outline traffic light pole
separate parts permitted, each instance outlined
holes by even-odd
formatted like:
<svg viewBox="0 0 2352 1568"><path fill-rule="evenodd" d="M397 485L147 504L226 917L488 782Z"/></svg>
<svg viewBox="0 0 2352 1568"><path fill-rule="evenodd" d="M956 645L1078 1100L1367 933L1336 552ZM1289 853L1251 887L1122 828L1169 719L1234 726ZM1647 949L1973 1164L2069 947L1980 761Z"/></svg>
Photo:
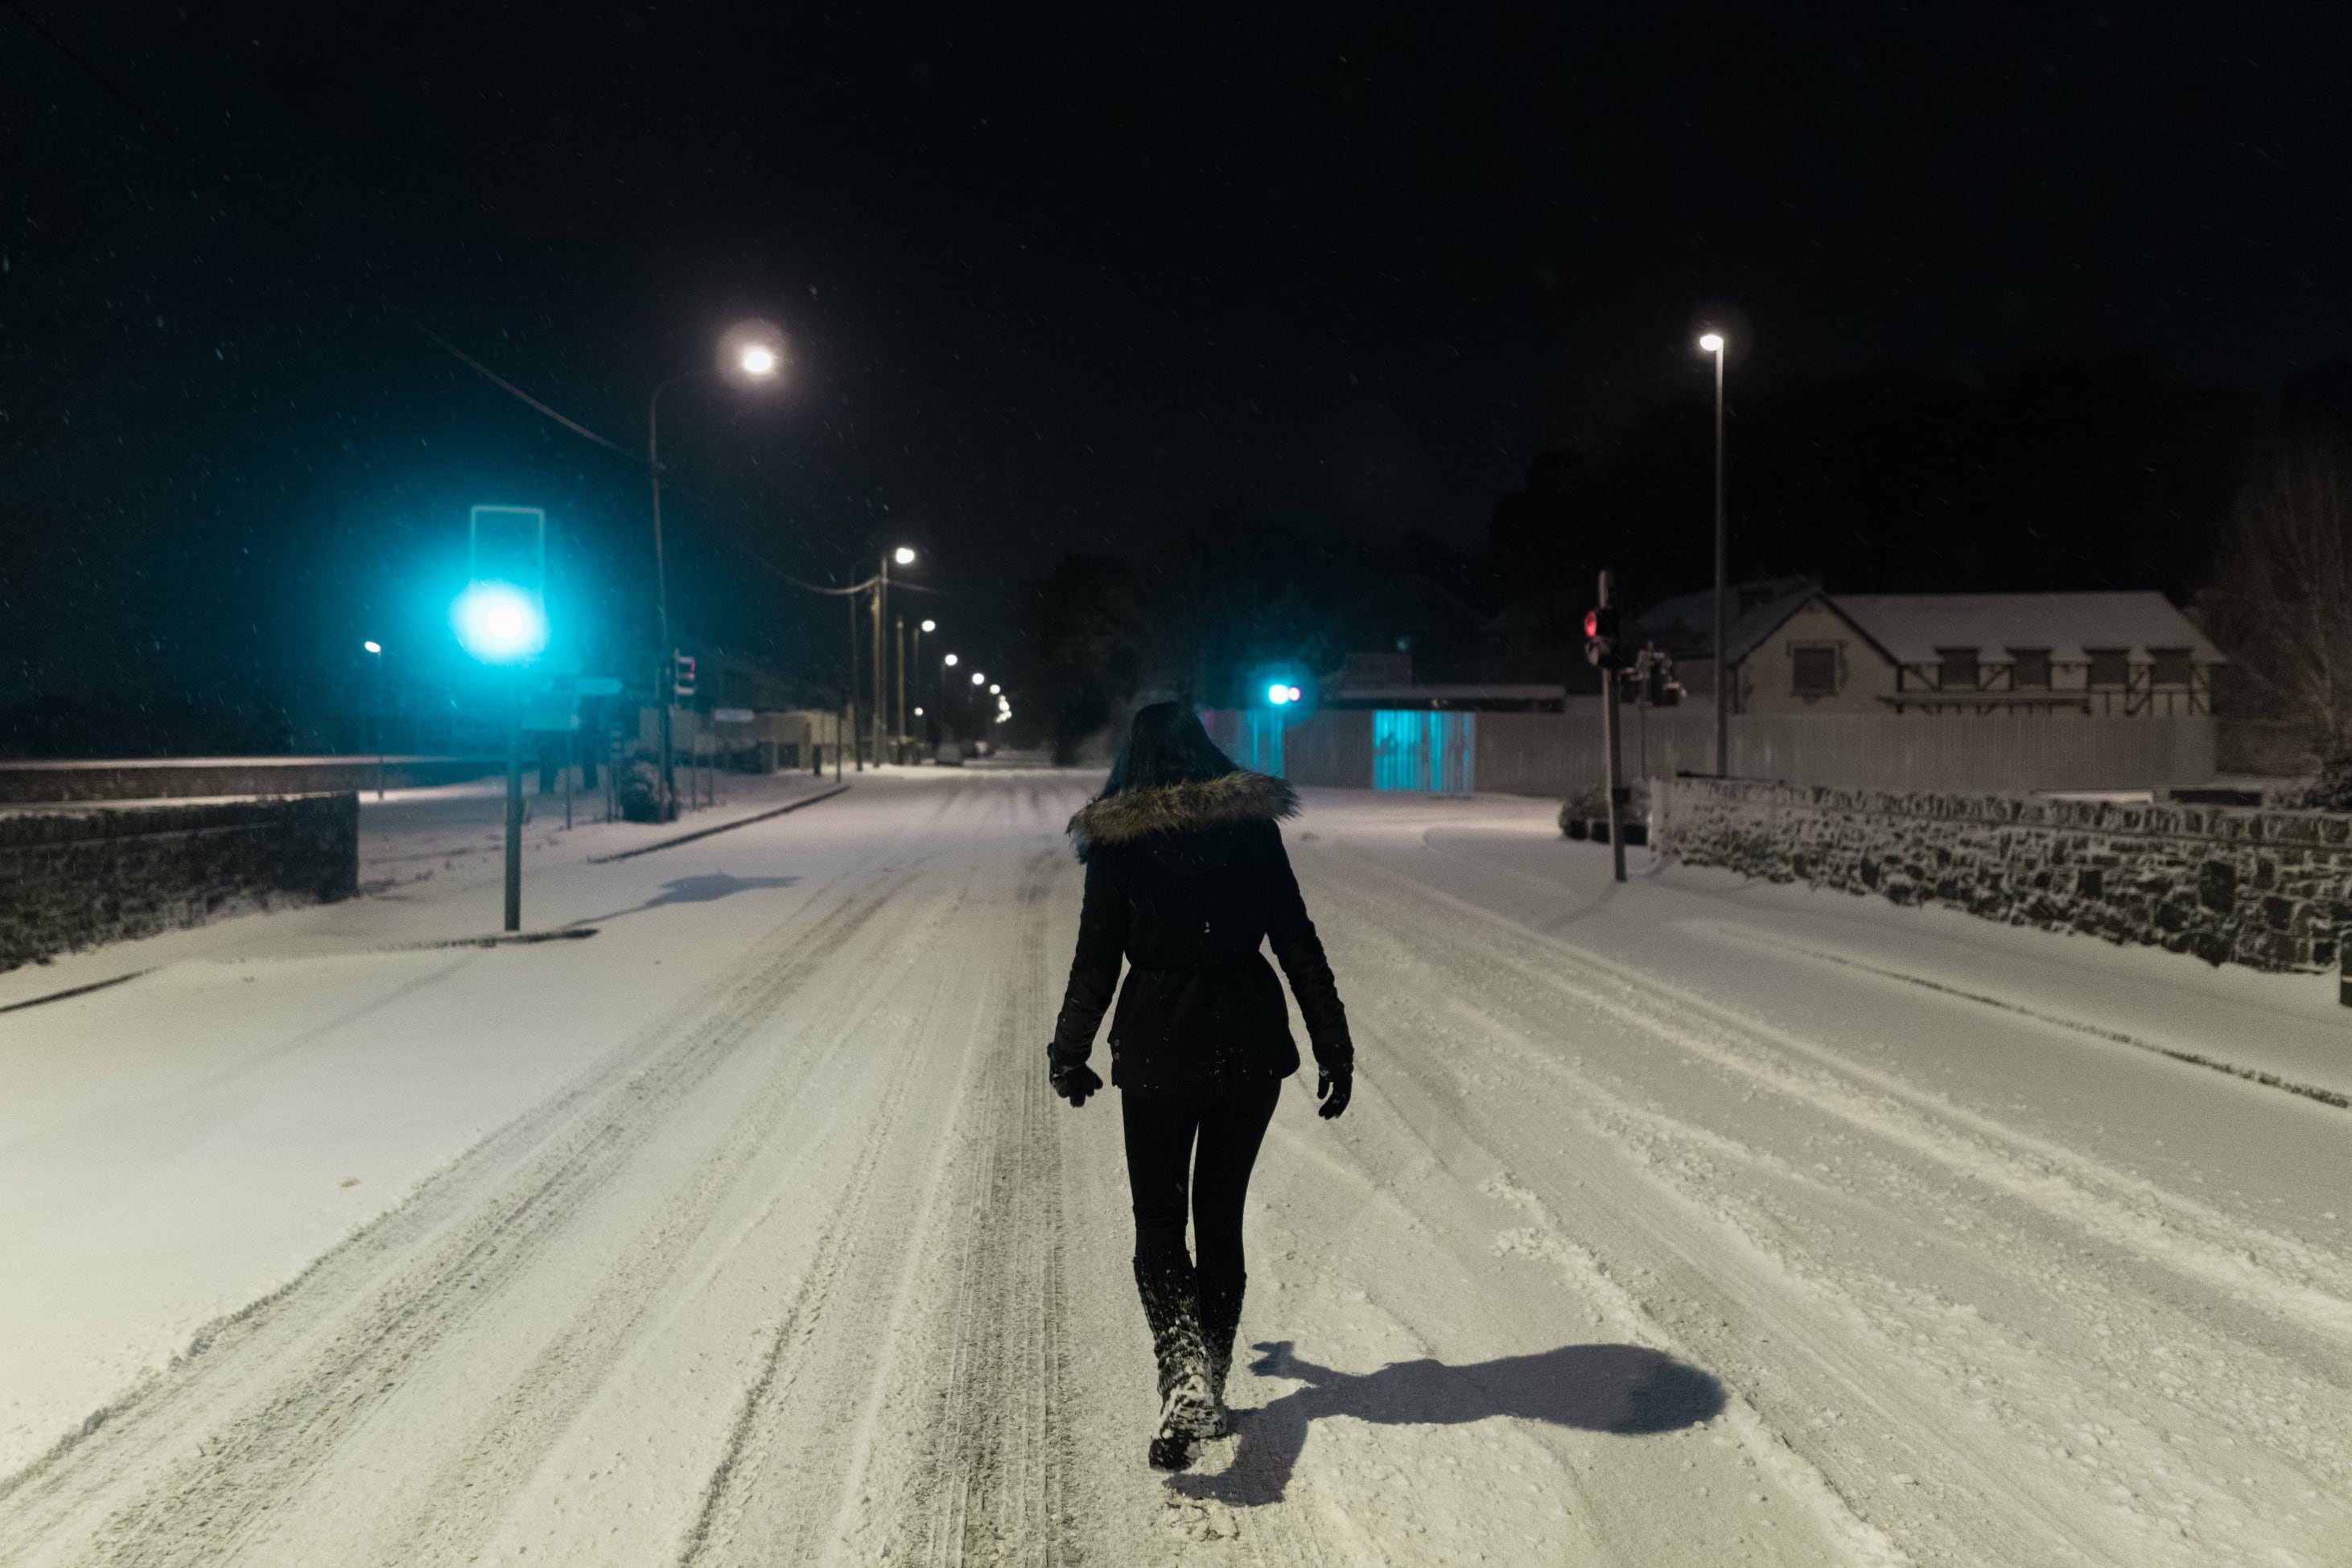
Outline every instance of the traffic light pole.
<svg viewBox="0 0 2352 1568"><path fill-rule="evenodd" d="M1622 784L1619 689L1620 673L1613 659L1601 665L1604 747L1607 779L1607 820L1615 882L1627 881L1623 819L1627 792ZM1612 608L1612 574L1605 570L1599 574L1598 605L1604 612Z"/></svg>
<svg viewBox="0 0 2352 1568"><path fill-rule="evenodd" d="M509 707L506 806L504 931L511 933L519 932L520 925L521 867L521 832L523 818L522 772L522 681L517 674Z"/></svg>

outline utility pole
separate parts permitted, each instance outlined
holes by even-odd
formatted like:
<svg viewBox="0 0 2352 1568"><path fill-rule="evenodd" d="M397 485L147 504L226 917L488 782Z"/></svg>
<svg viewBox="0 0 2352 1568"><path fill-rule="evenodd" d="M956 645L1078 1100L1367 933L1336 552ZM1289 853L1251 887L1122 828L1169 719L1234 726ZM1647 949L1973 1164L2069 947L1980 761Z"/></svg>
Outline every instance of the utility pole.
<svg viewBox="0 0 2352 1568"><path fill-rule="evenodd" d="M1612 856L1613 878L1619 883L1626 881L1623 815L1628 795L1622 781L1619 703L1620 675L1614 646L1601 663L1605 758L1607 777L1607 820ZM1598 590L1599 624L1613 632L1612 573L1605 569L1600 572Z"/></svg>
<svg viewBox="0 0 2352 1568"><path fill-rule="evenodd" d="M896 660L894 737L904 737L908 735L907 712L907 646L905 621L902 614L893 617L894 655Z"/></svg>
<svg viewBox="0 0 2352 1568"><path fill-rule="evenodd" d="M875 580L873 612L873 653L874 661L873 702L874 760L878 768L884 758L884 732L887 709L886 699L886 649L884 636L884 618L886 611L887 556L885 568Z"/></svg>
<svg viewBox="0 0 2352 1568"><path fill-rule="evenodd" d="M854 766L856 772L864 769L863 744L855 712L854 696L858 682L858 663L857 594L853 591L844 597L849 612L849 678L843 693L844 719L848 727L850 746L855 749Z"/></svg>

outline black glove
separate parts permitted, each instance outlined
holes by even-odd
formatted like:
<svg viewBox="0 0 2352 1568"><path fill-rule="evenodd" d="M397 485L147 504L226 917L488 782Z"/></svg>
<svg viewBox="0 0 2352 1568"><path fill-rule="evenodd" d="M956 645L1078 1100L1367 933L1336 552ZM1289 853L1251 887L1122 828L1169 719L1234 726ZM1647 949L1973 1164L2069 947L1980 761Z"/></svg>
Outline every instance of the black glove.
<svg viewBox="0 0 2352 1568"><path fill-rule="evenodd" d="M1352 1064L1337 1069L1324 1068L1318 1071L1318 1097L1322 1103L1318 1113L1324 1119L1335 1119L1344 1113L1350 1101L1352 1090Z"/></svg>
<svg viewBox="0 0 2352 1568"><path fill-rule="evenodd" d="M1088 1097L1103 1089L1102 1079L1082 1061L1066 1062L1049 1050L1049 1082L1055 1093L1068 1100L1073 1108L1082 1107Z"/></svg>

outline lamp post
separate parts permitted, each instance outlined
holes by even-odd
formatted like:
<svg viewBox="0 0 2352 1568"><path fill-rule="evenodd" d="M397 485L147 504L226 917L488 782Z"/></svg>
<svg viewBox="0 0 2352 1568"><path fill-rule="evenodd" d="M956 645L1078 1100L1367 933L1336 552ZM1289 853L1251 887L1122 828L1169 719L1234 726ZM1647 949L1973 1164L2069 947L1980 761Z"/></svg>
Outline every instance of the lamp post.
<svg viewBox="0 0 2352 1568"><path fill-rule="evenodd" d="M921 641L924 634L937 631L936 620L925 619L917 623L911 634L911 649L902 665L902 681L911 679L914 684L913 695L919 705L914 711L914 716L922 716L919 704L923 695L920 689L919 675L921 665ZM911 738L911 724L907 727Z"/></svg>
<svg viewBox="0 0 2352 1568"><path fill-rule="evenodd" d="M1714 549L1714 685L1716 716L1715 775L1727 778L1730 695L1727 687L1728 667L1726 646L1727 635L1727 538L1725 479L1724 404L1726 340L1722 333L1710 331L1698 339L1699 349L1714 356L1715 381Z"/></svg>
<svg viewBox="0 0 2352 1568"><path fill-rule="evenodd" d="M952 726L952 709L950 704L950 688L948 673L960 663L959 655L951 651L944 654L940 662L940 673L936 688L936 698L940 710L939 723L942 736L942 745L958 745Z"/></svg>
<svg viewBox="0 0 2352 1568"><path fill-rule="evenodd" d="M365 652L372 656L374 667L373 727L378 755L376 776L376 788L379 802L384 799L384 753L383 662L383 646L373 639L362 643Z"/></svg>
<svg viewBox="0 0 2352 1568"><path fill-rule="evenodd" d="M771 323L751 319L730 328L719 340L718 362L714 367L681 371L658 383L649 398L647 460L650 482L659 640L655 691L660 708L661 773L664 819L676 816L676 800L672 739L672 712L676 697L677 649L673 643L667 601L661 508L661 465L658 455L658 410L661 394L681 381L713 372L744 386L771 383L782 374L784 350L780 331Z"/></svg>
<svg viewBox="0 0 2352 1568"><path fill-rule="evenodd" d="M874 589L874 712L873 724L876 764L879 767L883 755L883 738L886 717L886 677L887 661L884 639L884 628L890 565L912 565L917 554L911 548L901 546L884 552Z"/></svg>

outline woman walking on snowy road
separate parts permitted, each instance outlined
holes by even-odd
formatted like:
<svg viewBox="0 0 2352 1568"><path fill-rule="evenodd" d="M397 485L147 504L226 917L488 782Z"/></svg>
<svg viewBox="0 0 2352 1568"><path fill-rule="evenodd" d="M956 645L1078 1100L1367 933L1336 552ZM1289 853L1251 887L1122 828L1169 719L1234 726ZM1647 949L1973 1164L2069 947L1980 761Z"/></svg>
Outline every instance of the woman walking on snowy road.
<svg viewBox="0 0 2352 1568"><path fill-rule="evenodd" d="M1241 769L1213 744L1197 716L1180 703L1160 703L1139 710L1102 795L1074 816L1067 831L1087 871L1078 942L1047 1063L1053 1088L1076 1107L1103 1086L1087 1062L1125 958L1129 966L1109 1030L1113 1082L1120 1091L1136 1238L1134 1270L1157 1360L1161 1410L1148 1454L1154 1467L1180 1470L1191 1462L1195 1442L1230 1429L1223 1397L1244 1293L1242 1212L1252 1167L1285 1079L1299 1067L1279 984L1259 948L1269 944L1297 999L1318 1064L1321 1116L1339 1116L1351 1096L1353 1052L1337 987L1284 850L1277 821L1297 813L1297 795L1284 780ZM1186 1249L1187 1190L1197 1262Z"/></svg>

